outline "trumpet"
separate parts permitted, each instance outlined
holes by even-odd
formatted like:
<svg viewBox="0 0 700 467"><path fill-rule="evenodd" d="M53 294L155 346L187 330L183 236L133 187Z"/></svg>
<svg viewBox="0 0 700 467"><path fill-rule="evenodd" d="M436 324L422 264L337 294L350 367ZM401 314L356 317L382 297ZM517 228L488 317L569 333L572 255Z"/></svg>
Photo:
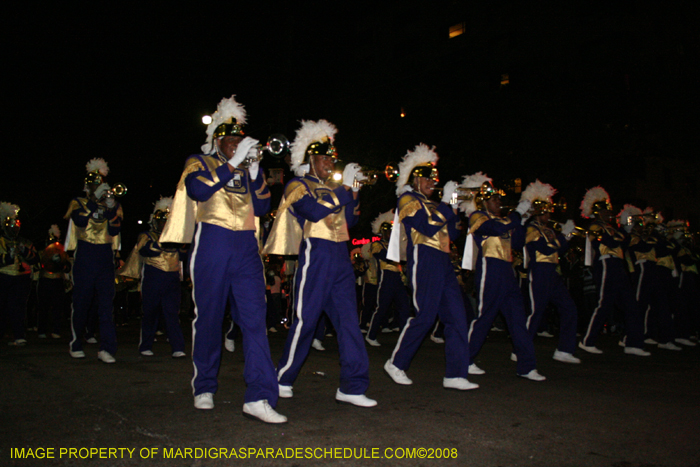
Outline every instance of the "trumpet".
<svg viewBox="0 0 700 467"><path fill-rule="evenodd" d="M127 187L122 183L118 183L106 191L104 193L100 198L100 201L103 201L109 198L121 197L125 195L127 191Z"/></svg>
<svg viewBox="0 0 700 467"><path fill-rule="evenodd" d="M371 186L376 184L380 175L384 172L378 169L366 166L361 166L359 171L355 174L354 183L361 186L367 185ZM332 179L338 182L342 181L345 165L339 166L337 165L332 174Z"/></svg>
<svg viewBox="0 0 700 467"><path fill-rule="evenodd" d="M596 234L594 235L592 231L583 228L578 226L575 226L573 231L569 235L582 238L586 239L585 238L590 235L592 238L599 239L601 234ZM561 233L562 225L558 222L554 220L550 219L547 223L548 227L557 232Z"/></svg>
<svg viewBox="0 0 700 467"><path fill-rule="evenodd" d="M392 162L387 164L385 168L384 173L388 181L393 183L397 181L400 175L399 168L397 163Z"/></svg>
<svg viewBox="0 0 700 467"><path fill-rule="evenodd" d="M288 150L290 144L288 139L285 135L277 133L270 136L264 146L263 145L257 144L253 149L246 157L241 164L241 167L248 168L254 163L258 163L262 161L265 152L266 152L277 158L281 157L284 152Z"/></svg>
<svg viewBox="0 0 700 467"><path fill-rule="evenodd" d="M453 195L453 199L459 201L468 201L473 199L476 194L480 192L480 188L467 188L459 186L458 187ZM443 197L442 196L444 192L444 187L434 188L434 192L436 192L439 197Z"/></svg>

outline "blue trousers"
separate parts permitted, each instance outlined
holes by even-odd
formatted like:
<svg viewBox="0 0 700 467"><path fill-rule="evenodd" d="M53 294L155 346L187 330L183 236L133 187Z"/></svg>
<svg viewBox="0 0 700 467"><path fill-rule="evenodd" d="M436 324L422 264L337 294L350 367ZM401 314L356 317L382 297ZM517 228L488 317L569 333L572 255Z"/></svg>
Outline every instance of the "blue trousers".
<svg viewBox="0 0 700 467"><path fill-rule="evenodd" d="M341 370L340 375L340 391L346 394L357 395L365 393L369 385L369 362L363 339L357 321L357 313L355 293L355 279L346 244L314 238L308 238L302 241L299 256L299 263L295 276L294 312L295 316L287 338L283 355L278 364L278 380L281 385L292 386L297 377L308 354L321 313L325 312L336 330L339 348Z"/></svg>
<svg viewBox="0 0 700 467"><path fill-rule="evenodd" d="M172 272L166 272L149 265L144 265L142 281L142 305L143 315L141 325L141 337L139 347L139 352L148 350L152 350L155 335L158 329L158 320L161 315L161 310L172 352L184 351L184 339L179 320L180 298L180 276L178 271Z"/></svg>
<svg viewBox="0 0 700 467"><path fill-rule="evenodd" d="M113 253L111 244L103 244L97 245L86 242L79 241L74 257L73 276L74 283L73 292L73 301L71 318L72 338L70 345L71 351L79 351L83 349L83 339L92 303L94 298L97 307L100 335L99 348L115 356L117 349L116 330L113 318L113 301L115 293L115 278Z"/></svg>
<svg viewBox="0 0 700 467"><path fill-rule="evenodd" d="M667 343L675 339L674 325L671 307L674 303L673 293L675 292L674 281L671 269L647 262L640 265L646 266L653 272L647 280L643 279L643 273L639 274L639 285L642 289L638 294L639 309L643 313L644 321L644 335L662 343Z"/></svg>
<svg viewBox="0 0 700 467"><path fill-rule="evenodd" d="M6 323L12 328L14 339L24 339L26 331L26 314L27 302L30 291L31 283L31 278L30 274L15 275L0 274L0 337L4 334Z"/></svg>
<svg viewBox="0 0 700 467"><path fill-rule="evenodd" d="M643 334L641 317L635 295L622 259L610 257L597 260L594 265L593 272L594 280L598 294L598 302L594 310L582 341L585 346L594 346L603 327L615 306L623 309L626 329L626 346L636 348L643 348Z"/></svg>
<svg viewBox="0 0 700 467"><path fill-rule="evenodd" d="M698 307L700 303L700 291L698 287L698 275L691 272L685 271L680 273L675 284L676 290L676 302L674 317L676 336L682 338L688 338L698 331Z"/></svg>
<svg viewBox="0 0 700 467"><path fill-rule="evenodd" d="M407 370L425 337L432 330L438 316L444 325L446 369L445 378L468 377L469 357L468 329L466 313L461 291L448 254L439 250L423 245L415 245L409 253L407 265L410 276L413 303L416 311L415 317L409 318L401 333L392 355L392 363L401 370Z"/></svg>
<svg viewBox="0 0 700 467"><path fill-rule="evenodd" d="M378 286L375 284L364 283L362 289L362 311L360 319L360 327L368 327L372 315L376 307L377 290Z"/></svg>
<svg viewBox="0 0 700 467"><path fill-rule="evenodd" d="M246 384L245 403L266 399L273 408L277 404L278 390L266 332L265 280L262 261L258 252L258 244L253 231L233 231L211 224L199 223L196 228L190 262L190 271L193 284L193 299L195 306L195 318L192 323L192 354L194 369L192 384L194 395L217 392L218 386L217 377L221 360L223 319L228 299L234 305L230 306L233 321L240 326L243 336L243 352L245 360L244 379Z"/></svg>
<svg viewBox="0 0 700 467"><path fill-rule="evenodd" d="M37 304L38 312L38 334L54 333L58 334L60 330L63 311L65 292L63 279L40 277L38 282L37 293L38 300Z"/></svg>
<svg viewBox="0 0 700 467"><path fill-rule="evenodd" d="M558 350L568 353L573 354L576 349L577 311L575 304L561 277L556 271L556 264L539 264L532 269L529 276L530 306L530 314L527 320L527 326L532 338L537 334L548 304L552 303L560 314L560 332Z"/></svg>
<svg viewBox="0 0 700 467"><path fill-rule="evenodd" d="M523 376L536 368L536 361L532 337L527 329L523 298L511 263L499 259L481 257L477 263L475 274L475 283L478 293L477 317L471 324L469 333L470 351L470 357L473 362L483 345L494 320L499 310L505 319L517 358L516 373Z"/></svg>
<svg viewBox="0 0 700 467"><path fill-rule="evenodd" d="M393 301L397 309L398 319L398 328L403 329L410 315L410 308L409 299L404 285L399 272L386 270L380 270L379 282L378 285L376 307L370 321L368 335L370 339L376 339L377 334L389 308Z"/></svg>

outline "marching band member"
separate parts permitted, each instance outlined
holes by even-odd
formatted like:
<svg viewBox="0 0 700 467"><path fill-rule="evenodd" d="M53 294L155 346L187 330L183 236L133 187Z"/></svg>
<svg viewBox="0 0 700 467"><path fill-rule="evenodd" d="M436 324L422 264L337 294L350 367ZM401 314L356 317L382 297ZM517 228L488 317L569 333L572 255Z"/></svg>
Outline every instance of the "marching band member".
<svg viewBox="0 0 700 467"><path fill-rule="evenodd" d="M522 249L524 242L524 230L521 224L521 217L529 210L531 203L527 200L520 201L517 208L506 218L501 217L501 197L504 192L495 190L491 183L491 179L479 172L470 176L465 176L461 186L468 190L478 190L477 194L470 200L464 202L459 206L469 218L469 233L472 235L478 251L476 258L474 283L478 285L478 302L477 317L471 324L469 332L470 358L473 362L485 341L486 337L499 310L505 318L513 343L517 375L533 381L543 381L547 379L537 371L533 341L527 328L523 298L512 265L512 249ZM473 363L470 367L470 374L484 374L483 370ZM467 237L467 248L472 240ZM467 254L464 262L469 262Z"/></svg>
<svg viewBox="0 0 700 467"><path fill-rule="evenodd" d="M60 241L61 232L58 225L53 224L48 232L48 245L40 254L41 268L37 291L38 325L38 338L45 338L50 332L51 338L60 338L59 334L64 303L66 273L70 272L70 261Z"/></svg>
<svg viewBox="0 0 700 467"><path fill-rule="evenodd" d="M678 275L674 258L677 253L676 245L671 243L666 237L662 214L654 212L653 208L647 207L643 213L645 225L648 233L655 243L656 263L655 279L653 284L649 284L652 288L653 299L650 307L644 309L645 337L658 344L659 349L682 351L682 348L674 344L675 335L673 314L671 308L674 302L674 285L675 279Z"/></svg>
<svg viewBox="0 0 700 467"><path fill-rule="evenodd" d="M381 240L371 243L370 252L372 256L371 262L375 262L379 274L377 296L375 308L370 321L368 332L365 339L372 347L381 345L376 339L381 325L390 306L394 301L397 311L398 323L394 323L392 327L397 324L399 329L403 328L410 315L410 308L409 299L403 282L399 263L387 259L387 250L392 228L392 221L395 216L392 210L379 215L372 223L372 230L375 235L381 235Z"/></svg>
<svg viewBox="0 0 700 467"><path fill-rule="evenodd" d="M294 319L290 328L283 355L278 364L279 396L290 399L293 395L293 385L308 354L322 312L326 313L337 333L341 365L340 386L335 395L337 401L364 407L375 407L377 402L365 396L369 383L368 358L357 321L357 312L354 273L347 247L348 231L358 220L358 180L363 178L358 164L348 163L343 172L342 185L330 180L337 158L334 142L337 127L325 120L302 122L291 148L292 169L297 176L288 183L269 237L263 252L267 254L298 254L299 261L294 280Z"/></svg>
<svg viewBox="0 0 700 467"><path fill-rule="evenodd" d="M449 182L445 185L441 204L429 200L438 179L437 165L438 157L434 149L421 143L412 151L408 151L399 165L399 176L397 183L398 206L394 223L388 258L392 260L400 260L398 232L405 228L407 268L416 316L409 318L401 333L391 357L384 365L384 369L397 384L409 385L413 382L405 375L425 336L430 332L438 316L444 325L446 365L443 387L448 389L467 390L478 388L477 384L468 381L469 355L469 345L467 337L467 318L462 296L450 258L450 241L459 236L459 217L451 202L457 186L456 182Z"/></svg>
<svg viewBox="0 0 700 467"><path fill-rule="evenodd" d="M692 251L689 244L688 223L683 220L675 220L669 222L667 226L667 233L669 240L676 245L676 258L680 268L680 272L674 283L677 306L675 308L674 318L676 335L675 343L692 347L698 345L690 339L697 330L697 307L700 302L699 298L697 258Z"/></svg>
<svg viewBox="0 0 700 467"><path fill-rule="evenodd" d="M5 202L0 202L0 222L2 222L0 236L0 331L4 329L4 323L9 322L12 328L14 339L9 345L21 346L27 343L25 336L26 328L25 319L27 298L29 294L31 283L31 270L30 266L38 263L38 257L33 245L29 240L19 237L21 224L18 218L19 206ZM1 337L4 332L0 332Z"/></svg>
<svg viewBox="0 0 700 467"><path fill-rule="evenodd" d="M136 244L123 269L119 271L119 275L141 279L142 316L139 352L145 356L154 356L152 349L158 326L161 310L173 358L185 357L183 335L179 320L181 294L180 287L180 277L181 256L185 254L184 250L168 245L163 245L159 240L169 214L173 199L168 197L157 201L149 222L151 229L139 235Z"/></svg>
<svg viewBox="0 0 700 467"><path fill-rule="evenodd" d="M66 239L66 251L74 251L73 280L73 308L71 316L72 339L70 343L70 356L74 358L84 358L83 339L93 299L96 303L99 320L100 344L98 359L105 363L114 363L117 349L116 331L113 318L113 300L115 293L115 278L114 251L119 249L119 237L123 215L122 207L115 199L109 186L103 179L110 173L107 164L102 158L94 158L86 164L87 173L84 190L87 196L74 198L71 202L64 218L69 220L69 232Z"/></svg>
<svg viewBox="0 0 700 467"><path fill-rule="evenodd" d="M190 275L193 285L193 300L195 307L195 318L192 323L192 355L194 370L192 381L195 409L206 410L214 408L213 397L218 388L217 376L221 359L223 318L228 300L232 301L232 320L242 328L245 364L244 375L246 386L243 415L269 423L285 423L288 419L274 410L279 396L266 333L266 312L264 271L256 236L256 218L269 212L270 194L258 162L250 161L258 140L245 136L243 126L246 122L246 111L232 96L221 101L207 129L207 142L202 146L203 154L191 156L187 159L166 225L160 239L161 243L192 243L190 258Z"/></svg>
<svg viewBox="0 0 700 467"><path fill-rule="evenodd" d="M602 187L593 187L586 192L580 207L582 217L595 219L589 228L589 238L595 255L593 269L594 279L598 293L598 303L592 314L584 336L578 347L592 354L601 354L602 350L595 347L597 339L614 306L618 306L623 309L626 327L625 354L641 356L649 356L649 352L643 350L643 331L637 302L627 273L625 269L624 250L629 242L629 236L615 226L609 195Z"/></svg>
<svg viewBox="0 0 700 467"><path fill-rule="evenodd" d="M558 270L559 258L568 248L567 236L574 231L574 222L570 220L562 226L561 233L557 233L547 225L554 210L552 196L557 192L551 185L543 183L538 180L529 185L522 193L521 200L526 200L532 203L531 213L532 221L528 223L526 234L526 249L528 254L530 313L527 319L527 326L533 340L537 333L546 309L549 303L554 304L560 316L560 333L558 346L553 355L553 359L561 362L579 364L580 360L573 355L576 348L577 309Z"/></svg>

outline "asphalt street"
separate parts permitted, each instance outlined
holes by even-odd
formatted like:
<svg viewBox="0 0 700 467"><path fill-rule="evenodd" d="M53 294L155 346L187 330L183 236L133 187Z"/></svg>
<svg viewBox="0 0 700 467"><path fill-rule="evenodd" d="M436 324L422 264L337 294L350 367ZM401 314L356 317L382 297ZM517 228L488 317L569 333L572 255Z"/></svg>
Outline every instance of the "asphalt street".
<svg viewBox="0 0 700 467"><path fill-rule="evenodd" d="M126 327L118 328L119 347L116 364L108 365L96 360L97 346L86 345L87 358L78 361L68 356L67 338L40 340L30 332L27 347L0 346L0 466L123 466L348 465L390 466L397 465L679 467L700 466L700 346L678 352L655 349L649 358L624 355L616 336L602 336L599 345L604 355L577 354L584 362L580 365L562 364L551 359L557 339L536 338L538 370L549 379L541 384L518 378L510 358L511 347L507 334L492 332L476 362L487 374L469 377L481 387L468 393L443 389L444 347L426 339L407 374L415 383L411 386L398 386L384 373L383 365L391 353L399 334L379 334L380 347L368 347L371 384L367 395L379 401L371 410L335 403L339 372L337 342L331 336L325 339L326 352L312 350L294 387L294 399L280 400L276 410L290 418L285 425L268 425L242 417L244 385L241 341L232 355L224 350L214 411L194 410L190 382L193 370L190 358L175 360L162 336L154 347L155 357L143 357L137 352L138 320ZM280 357L287 331L269 334L273 360ZM184 324L186 340L190 333Z"/></svg>

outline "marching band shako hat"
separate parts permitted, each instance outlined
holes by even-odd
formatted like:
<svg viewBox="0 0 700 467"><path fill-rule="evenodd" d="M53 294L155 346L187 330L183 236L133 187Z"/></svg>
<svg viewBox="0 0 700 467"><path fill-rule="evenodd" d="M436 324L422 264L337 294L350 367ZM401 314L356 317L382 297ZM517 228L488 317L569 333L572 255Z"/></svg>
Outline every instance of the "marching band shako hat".
<svg viewBox="0 0 700 467"><path fill-rule="evenodd" d="M104 178L109 174L109 168L105 160L101 158L94 158L87 162L86 167L87 174L85 178L85 184L98 186L104 183Z"/></svg>
<svg viewBox="0 0 700 467"><path fill-rule="evenodd" d="M619 224L629 233L635 225L639 226L643 226L643 218L641 209L633 205L629 204L625 204L623 208L617 216Z"/></svg>
<svg viewBox="0 0 700 467"><path fill-rule="evenodd" d="M204 154L213 154L216 150L213 140L226 136L246 136L242 128L246 123L247 114L243 106L235 100L235 94L229 98L225 98L220 101L215 112L212 116L212 120L206 129L207 138L205 143L201 148Z"/></svg>
<svg viewBox="0 0 700 467"><path fill-rule="evenodd" d="M331 157L337 162L337 151L334 145L334 141L337 129L334 125L326 120L322 119L318 121L304 120L301 121L301 127L297 130L295 138L291 145L291 170L298 176L302 176L310 170L310 156L315 155L326 155Z"/></svg>
<svg viewBox="0 0 700 467"><path fill-rule="evenodd" d="M48 231L48 243L60 242L59 241L61 236L61 232L57 224L52 224Z"/></svg>
<svg viewBox="0 0 700 467"><path fill-rule="evenodd" d="M8 225L8 223L14 224L17 218L20 209L18 205L6 202L0 202L0 220L3 226Z"/></svg>
<svg viewBox="0 0 700 467"><path fill-rule="evenodd" d="M399 164L399 176L396 182L397 189L396 192L398 196L405 190L405 186L412 184L416 177L420 177L429 178L437 182L439 181L439 174L436 165L439 157L435 151L435 145L431 148L421 142L415 147L413 151L408 151Z"/></svg>
<svg viewBox="0 0 700 467"><path fill-rule="evenodd" d="M173 201L173 197L161 197L154 205L154 210L149 221L149 223L160 220L167 220Z"/></svg>
<svg viewBox="0 0 700 467"><path fill-rule="evenodd" d="M543 183L537 179L535 182L529 184L523 192L519 201L530 201L532 204L530 211L532 216L538 216L548 212L550 213L554 211L552 196L558 192L549 184Z"/></svg>
<svg viewBox="0 0 700 467"><path fill-rule="evenodd" d="M581 203L580 208L582 217L587 218L594 218L601 211L606 209L611 211L612 207L608 193L600 186L597 186L587 190Z"/></svg>
<svg viewBox="0 0 700 467"><path fill-rule="evenodd" d="M501 194L492 186L492 179L482 172L478 172L474 174L465 176L464 175L462 183L458 186L465 191L475 194L460 203L459 208L468 217L474 212L480 208L477 204L491 197L496 194Z"/></svg>
<svg viewBox="0 0 700 467"><path fill-rule="evenodd" d="M385 231L390 231L392 228L394 217L394 210L392 210L379 214L371 224L372 228L372 232L376 235L381 235Z"/></svg>

